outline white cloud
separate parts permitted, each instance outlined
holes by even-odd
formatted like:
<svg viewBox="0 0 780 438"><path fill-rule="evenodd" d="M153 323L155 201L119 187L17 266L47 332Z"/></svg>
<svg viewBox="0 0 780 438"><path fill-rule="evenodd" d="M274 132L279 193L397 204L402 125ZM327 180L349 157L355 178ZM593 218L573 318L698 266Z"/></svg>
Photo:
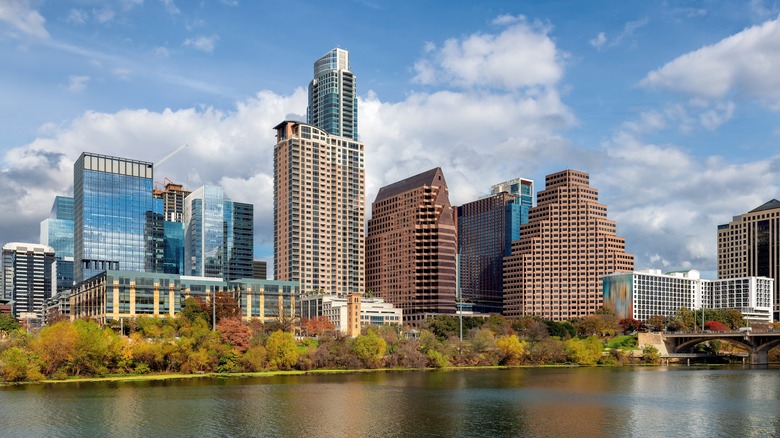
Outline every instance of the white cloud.
<svg viewBox="0 0 780 438"><path fill-rule="evenodd" d="M100 9L96 9L92 11L93 16L97 22L101 24L105 24L112 21L115 16L115 12L111 8L105 7Z"/></svg>
<svg viewBox="0 0 780 438"><path fill-rule="evenodd" d="M74 93L79 93L86 89L88 81L90 80L90 76L69 76L68 81L68 90Z"/></svg>
<svg viewBox="0 0 780 438"><path fill-rule="evenodd" d="M67 19L66 17L66 22L73 24L82 25L86 23L88 16L84 11L77 9L71 9L68 14Z"/></svg>
<svg viewBox="0 0 780 438"><path fill-rule="evenodd" d="M213 53L217 42L219 39L218 35L207 36L203 36L195 38L189 38L184 41L184 46L189 47L207 53Z"/></svg>
<svg viewBox="0 0 780 438"><path fill-rule="evenodd" d="M446 40L441 48L434 49L430 44L426 44L427 57L419 61L415 66L416 73L415 82L428 85L446 85L462 87L479 87L513 89L534 86L553 86L563 77L563 60L566 55L558 50L554 42L549 36L550 28L538 22L528 23L524 17L516 17L515 21L498 34L490 34L476 33L461 39L453 38ZM511 21L504 18L497 21L501 23L507 23Z"/></svg>
<svg viewBox="0 0 780 438"><path fill-rule="evenodd" d="M181 12L177 6L175 5L174 0L161 0L164 6L167 13L171 15L177 15L181 13Z"/></svg>
<svg viewBox="0 0 780 438"><path fill-rule="evenodd" d="M17 30L28 36L43 39L50 37L44 26L46 20L38 11L33 9L30 1L26 0L4 0L0 2L0 21L8 23Z"/></svg>
<svg viewBox="0 0 780 438"><path fill-rule="evenodd" d="M596 37L590 40L589 41L590 44L597 49L601 50L607 41L607 40L606 36L604 32L600 32Z"/></svg>
<svg viewBox="0 0 780 438"><path fill-rule="evenodd" d="M131 70L127 68L118 67L112 69L112 72L116 78L123 80L128 80L130 79L132 75L132 71Z"/></svg>
<svg viewBox="0 0 780 438"><path fill-rule="evenodd" d="M601 50L607 47L614 47L620 45L623 41L632 37L637 30L645 26L649 23L649 19L646 17L638 20L626 22L624 25L623 30L615 37L609 40L604 32L600 32L597 36L589 41L592 46L598 50Z"/></svg>
<svg viewBox="0 0 780 438"><path fill-rule="evenodd" d="M715 108L706 111L699 116L702 126L711 131L715 130L722 124L730 120L733 116L735 108L735 104L732 102L727 102L723 103L719 103Z"/></svg>
<svg viewBox="0 0 780 438"><path fill-rule="evenodd" d="M170 54L168 49L164 47L156 47L154 50L154 54L159 58L167 58L171 55Z"/></svg>
<svg viewBox="0 0 780 438"><path fill-rule="evenodd" d="M138 6L144 5L143 4L143 0L121 0L122 9L125 11L128 11Z"/></svg>
<svg viewBox="0 0 780 438"><path fill-rule="evenodd" d="M693 96L709 99L723 99L731 96L762 101L772 108L780 106L780 55L780 18L746 29L717 43L680 56L662 67L649 73L640 83L641 86L656 89L667 89L687 93Z"/></svg>

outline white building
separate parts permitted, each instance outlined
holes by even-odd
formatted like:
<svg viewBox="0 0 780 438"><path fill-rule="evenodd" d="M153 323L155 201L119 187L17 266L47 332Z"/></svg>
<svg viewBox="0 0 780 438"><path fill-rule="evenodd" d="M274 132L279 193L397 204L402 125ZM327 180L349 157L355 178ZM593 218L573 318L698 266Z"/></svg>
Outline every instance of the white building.
<svg viewBox="0 0 780 438"><path fill-rule="evenodd" d="M19 318L22 313L36 314L40 317L44 302L57 290L55 250L49 246L32 243L11 242L2 247L2 274L0 292L0 297L11 301L14 317Z"/></svg>
<svg viewBox="0 0 780 438"><path fill-rule="evenodd" d="M301 318L316 318L324 315L334 325L335 329L343 333L347 333L348 327L348 300L346 295L314 295L301 297L300 303L301 309ZM381 297L371 298L362 297L360 301L360 326L393 324L399 326L402 322L402 309L393 307L391 303L385 302Z"/></svg>
<svg viewBox="0 0 780 438"><path fill-rule="evenodd" d="M683 307L694 310L703 309L736 309L741 311L745 319L753 321L772 322L773 294L774 279L763 277L750 277L730 279L709 280L701 279L699 271L694 270L664 273L656 269L642 271L610 274L603 277L603 290L605 306L611 307L619 318L632 318L643 321L658 315L666 317L675 315L678 310Z"/></svg>

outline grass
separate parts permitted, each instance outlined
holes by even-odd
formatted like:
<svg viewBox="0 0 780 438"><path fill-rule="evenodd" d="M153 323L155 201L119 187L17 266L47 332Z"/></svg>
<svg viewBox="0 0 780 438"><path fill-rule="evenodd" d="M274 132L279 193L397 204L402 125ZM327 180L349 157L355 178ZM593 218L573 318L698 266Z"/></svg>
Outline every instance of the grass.
<svg viewBox="0 0 780 438"><path fill-rule="evenodd" d="M606 343L606 348L615 349L624 349L632 350L637 349L637 337L634 335L627 335L625 336L619 336L609 339Z"/></svg>

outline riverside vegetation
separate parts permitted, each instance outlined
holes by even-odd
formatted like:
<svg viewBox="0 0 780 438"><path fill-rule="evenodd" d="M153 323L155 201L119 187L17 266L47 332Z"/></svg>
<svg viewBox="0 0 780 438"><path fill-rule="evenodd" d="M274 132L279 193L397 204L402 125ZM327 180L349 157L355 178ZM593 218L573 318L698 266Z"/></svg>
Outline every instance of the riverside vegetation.
<svg viewBox="0 0 780 438"><path fill-rule="evenodd" d="M499 316L484 318L463 317L463 342L459 341L460 323L458 317L441 316L431 319L420 331L406 331L394 326L375 326L365 328L360 336L353 339L334 332L332 324L324 318L300 321L301 336L293 336L294 321L280 320L265 325L257 321L241 322L238 308L228 304L211 310L208 304L189 297L184 301L178 318L141 317L123 321L122 331L128 335L120 335L118 325L114 323L102 327L90 320L58 321L34 333L26 333L12 318L0 316L0 374L5 382L60 380L76 377L163 374L233 373L285 370L401 368L423 368L568 364L591 365L620 365L638 363L657 363L658 351L651 346L637 354L635 331L646 329L646 324L632 319L618 320L612 312L603 309L595 314L572 322L553 322L530 317L512 320ZM677 318L669 320L658 319L652 322L674 330L690 329L696 320L692 312L682 308ZM712 311L707 317L711 323L736 328L743 323L741 316L733 313ZM722 351L723 345L713 340L700 348ZM217 319L216 330L212 330L212 311Z"/></svg>

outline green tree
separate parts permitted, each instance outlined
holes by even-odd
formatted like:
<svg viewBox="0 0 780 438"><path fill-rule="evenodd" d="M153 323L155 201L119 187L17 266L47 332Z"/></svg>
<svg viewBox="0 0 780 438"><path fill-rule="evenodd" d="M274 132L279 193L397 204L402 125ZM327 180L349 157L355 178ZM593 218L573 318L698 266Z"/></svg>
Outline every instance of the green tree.
<svg viewBox="0 0 780 438"><path fill-rule="evenodd" d="M0 337L13 331L21 328L21 324L10 314L0 313Z"/></svg>
<svg viewBox="0 0 780 438"><path fill-rule="evenodd" d="M656 363L660 360L660 356L659 352L657 348L651 345L646 345L643 349L643 353L642 360L646 363Z"/></svg>
<svg viewBox="0 0 780 438"><path fill-rule="evenodd" d="M241 359L244 370L252 372L257 372L263 370L267 363L267 354L266 349L262 346L253 346L246 350Z"/></svg>
<svg viewBox="0 0 780 438"><path fill-rule="evenodd" d="M6 381L13 382L29 380L34 381L42 379L43 377L40 372L39 366L29 351L18 347L12 347L7 349L0 354L0 373Z"/></svg>
<svg viewBox="0 0 780 438"><path fill-rule="evenodd" d="M101 328L95 321L77 320L72 322L77 332L77 337L75 345L72 364L72 368L75 375L79 375L83 372L91 374L96 374L105 372L105 366L104 362L108 352L108 344Z"/></svg>
<svg viewBox="0 0 780 438"><path fill-rule="evenodd" d="M526 342L519 339L516 335L512 334L513 335L504 335L496 339L496 345L501 356L500 359L500 363L504 365L517 365L521 363L525 354Z"/></svg>
<svg viewBox="0 0 780 438"><path fill-rule="evenodd" d="M352 344L352 350L359 359L369 368L373 368L380 365L386 351L387 344L385 340L381 338L372 330L368 330L366 335L358 335Z"/></svg>
<svg viewBox="0 0 780 438"><path fill-rule="evenodd" d="M448 366L449 364L445 356L441 353L430 348L427 352L427 366L433 368L440 368Z"/></svg>
<svg viewBox="0 0 780 438"><path fill-rule="evenodd" d="M297 350L294 338L291 333L279 330L271 334L266 341L265 348L267 352L269 364L275 369L290 369L296 364L299 354Z"/></svg>
<svg viewBox="0 0 780 438"><path fill-rule="evenodd" d="M581 365L595 365L601 357L603 346L596 336L591 336L584 339L573 338L565 341L565 348L568 354L569 359L574 362Z"/></svg>
<svg viewBox="0 0 780 438"><path fill-rule="evenodd" d="M206 321L211 320L205 309L205 302L199 297L191 297L193 296L187 298L183 301L181 306L180 317L192 323L199 319Z"/></svg>

